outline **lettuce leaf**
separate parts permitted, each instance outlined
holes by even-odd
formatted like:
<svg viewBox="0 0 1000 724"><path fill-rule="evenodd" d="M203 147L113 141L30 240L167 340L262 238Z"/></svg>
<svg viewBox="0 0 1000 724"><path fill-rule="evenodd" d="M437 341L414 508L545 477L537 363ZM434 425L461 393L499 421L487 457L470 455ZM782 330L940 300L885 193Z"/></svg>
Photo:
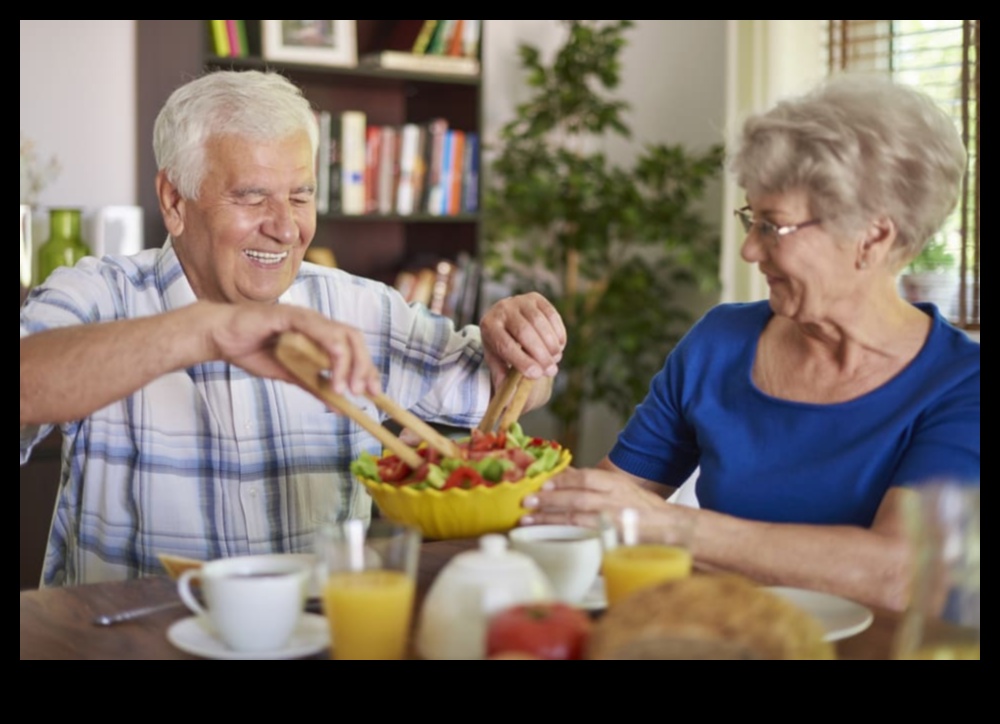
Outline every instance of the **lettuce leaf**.
<svg viewBox="0 0 1000 724"><path fill-rule="evenodd" d="M351 473L357 477L364 478L380 482L382 482L379 474L377 458L367 452L363 452L358 458L351 463L350 467Z"/></svg>
<svg viewBox="0 0 1000 724"><path fill-rule="evenodd" d="M526 477L530 477L547 472L555 467L558 463L561 456L561 451L551 447L547 447L542 450L541 455L537 457L536 461L528 467L525 473Z"/></svg>

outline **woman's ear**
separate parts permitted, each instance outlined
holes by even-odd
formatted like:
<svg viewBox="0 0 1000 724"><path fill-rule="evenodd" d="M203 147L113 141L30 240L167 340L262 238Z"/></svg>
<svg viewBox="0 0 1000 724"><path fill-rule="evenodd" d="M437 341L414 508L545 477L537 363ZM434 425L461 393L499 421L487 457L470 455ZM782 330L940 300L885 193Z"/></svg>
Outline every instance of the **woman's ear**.
<svg viewBox="0 0 1000 724"><path fill-rule="evenodd" d="M882 265L889 258L897 237L897 229L893 220L885 215L873 220L867 227L863 238L858 248L858 256L857 265L859 269Z"/></svg>
<svg viewBox="0 0 1000 724"><path fill-rule="evenodd" d="M156 174L156 187L159 204L165 227L172 238L177 238L183 233L184 225L185 200L174 185L169 179L166 172L161 170Z"/></svg>

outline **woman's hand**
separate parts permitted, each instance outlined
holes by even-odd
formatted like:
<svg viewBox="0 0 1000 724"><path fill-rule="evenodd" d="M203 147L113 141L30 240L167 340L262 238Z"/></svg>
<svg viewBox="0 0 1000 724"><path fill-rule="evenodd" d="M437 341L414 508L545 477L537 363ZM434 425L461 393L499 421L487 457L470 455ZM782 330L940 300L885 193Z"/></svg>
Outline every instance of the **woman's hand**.
<svg viewBox="0 0 1000 724"><path fill-rule="evenodd" d="M519 521L524 525L549 524L566 524L597 528L601 511L612 512L626 508L632 508L669 513L669 505L655 493L642 487L636 480L624 473L601 469L585 469L569 468L546 483L538 493L523 500L523 506L531 512Z"/></svg>

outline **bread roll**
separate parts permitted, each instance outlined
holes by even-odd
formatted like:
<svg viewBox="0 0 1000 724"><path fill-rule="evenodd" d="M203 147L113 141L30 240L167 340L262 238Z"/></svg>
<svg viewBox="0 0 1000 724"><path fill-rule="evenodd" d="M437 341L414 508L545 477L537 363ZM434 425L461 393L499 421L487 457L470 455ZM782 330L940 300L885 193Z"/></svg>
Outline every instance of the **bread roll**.
<svg viewBox="0 0 1000 724"><path fill-rule="evenodd" d="M640 591L615 605L596 623L589 640L586 658L596 660L829 660L836 658L833 646L824 640L825 630L819 621L784 599L741 577L730 575L697 575Z"/></svg>

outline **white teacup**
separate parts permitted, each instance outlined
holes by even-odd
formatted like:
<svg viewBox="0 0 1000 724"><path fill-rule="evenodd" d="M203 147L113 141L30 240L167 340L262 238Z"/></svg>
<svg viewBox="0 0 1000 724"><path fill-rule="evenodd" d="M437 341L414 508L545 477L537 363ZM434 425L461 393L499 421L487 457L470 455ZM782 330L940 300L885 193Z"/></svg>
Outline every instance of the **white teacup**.
<svg viewBox="0 0 1000 724"><path fill-rule="evenodd" d="M600 569L602 554L600 535L597 530L582 527L565 525L542 525L515 528L507 533L512 548L531 557L550 579L558 599L576 605L584 598L595 582Z"/></svg>
<svg viewBox="0 0 1000 724"><path fill-rule="evenodd" d="M187 570L180 577L177 584L179 595L192 612L203 617L215 634L233 651L246 652L276 651L285 647L299 624L305 606L308 585L313 575L312 565L300 558L278 555L257 555L214 560L196 569ZM205 605L201 604L191 589L194 581L200 582Z"/></svg>

